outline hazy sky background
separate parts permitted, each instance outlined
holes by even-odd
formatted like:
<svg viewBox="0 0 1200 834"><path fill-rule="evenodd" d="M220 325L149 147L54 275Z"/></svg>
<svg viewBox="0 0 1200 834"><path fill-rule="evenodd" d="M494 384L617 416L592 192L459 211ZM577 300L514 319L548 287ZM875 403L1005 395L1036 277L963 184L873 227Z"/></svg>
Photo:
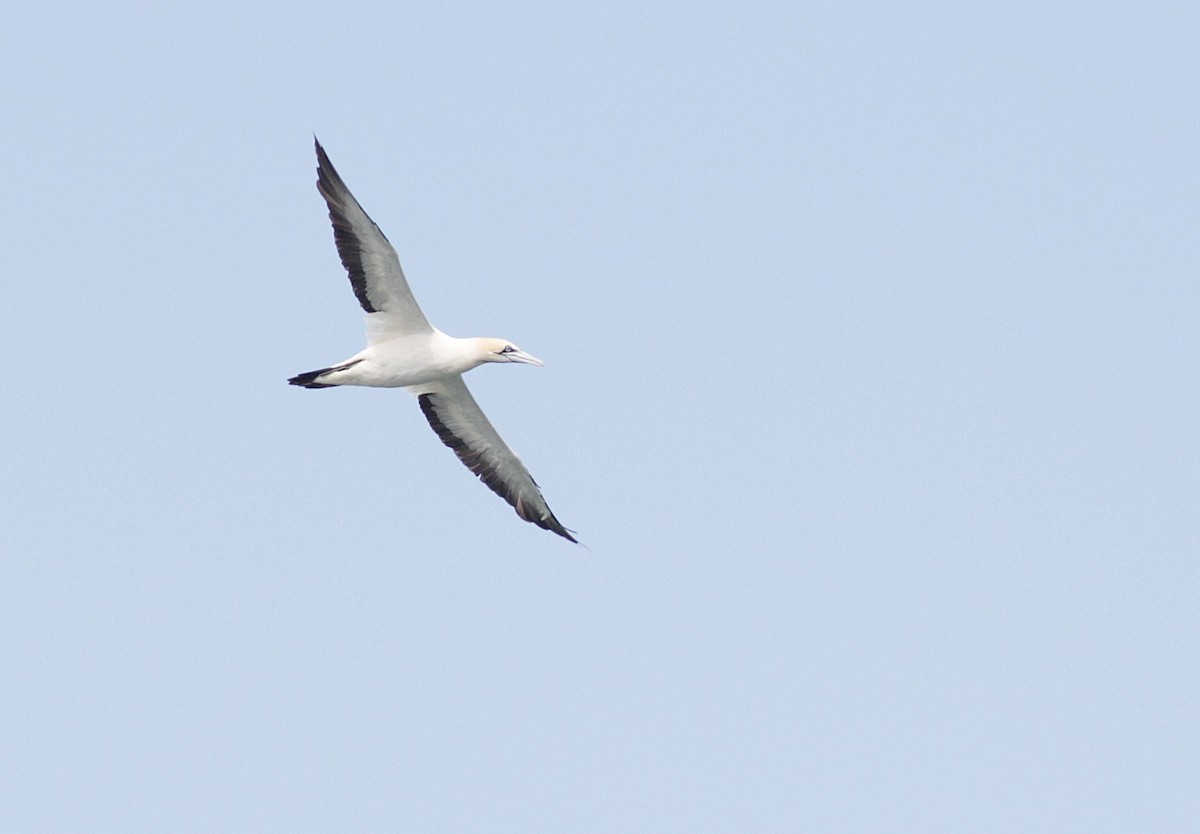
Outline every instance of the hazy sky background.
<svg viewBox="0 0 1200 834"><path fill-rule="evenodd" d="M1194 3L437 3L16 4L0 28L4 165L0 557L0 817L11 832L647 831L1195 831L1200 829L1200 477L1197 310L1200 305L1200 8ZM364 329L314 183L313 133L395 245L426 314L449 334L505 336L548 362L545 368L485 366L467 380L586 550L522 522L453 458L404 391L294 389L285 378L358 352Z"/></svg>

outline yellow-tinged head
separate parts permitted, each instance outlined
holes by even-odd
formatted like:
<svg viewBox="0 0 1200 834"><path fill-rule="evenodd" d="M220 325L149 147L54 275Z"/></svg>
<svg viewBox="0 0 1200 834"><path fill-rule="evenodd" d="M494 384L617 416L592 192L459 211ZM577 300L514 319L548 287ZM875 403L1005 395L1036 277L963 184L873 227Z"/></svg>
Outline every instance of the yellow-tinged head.
<svg viewBox="0 0 1200 834"><path fill-rule="evenodd" d="M541 360L521 350L512 343L506 340L490 338L482 338L477 340L481 356L481 362L513 362L540 366L544 364Z"/></svg>

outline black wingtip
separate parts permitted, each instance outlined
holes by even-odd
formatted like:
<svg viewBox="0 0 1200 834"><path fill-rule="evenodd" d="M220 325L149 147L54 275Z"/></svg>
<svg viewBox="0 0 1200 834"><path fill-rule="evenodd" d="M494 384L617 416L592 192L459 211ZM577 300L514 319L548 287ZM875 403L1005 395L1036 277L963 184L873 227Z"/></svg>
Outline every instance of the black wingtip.
<svg viewBox="0 0 1200 834"><path fill-rule="evenodd" d="M567 529L551 514L550 518L545 520L548 523L538 523L538 525L562 537L575 544L581 544L572 534L575 532Z"/></svg>
<svg viewBox="0 0 1200 834"><path fill-rule="evenodd" d="M321 188L321 180L327 177L336 184L345 189L345 186L336 170L332 164L325 150L314 134L314 147L318 162L317 170L318 172L318 187ZM324 189L321 189L323 195L328 199L328 195L326 195Z"/></svg>

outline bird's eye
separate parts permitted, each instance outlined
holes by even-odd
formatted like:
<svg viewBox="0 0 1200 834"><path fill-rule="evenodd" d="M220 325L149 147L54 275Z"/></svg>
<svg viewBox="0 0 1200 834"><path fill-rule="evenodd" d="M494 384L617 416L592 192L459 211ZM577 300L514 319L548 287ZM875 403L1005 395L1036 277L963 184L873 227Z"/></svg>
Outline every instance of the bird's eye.
<svg viewBox="0 0 1200 834"><path fill-rule="evenodd" d="M515 352L515 348L510 345L506 345L499 353L506 354Z"/></svg>

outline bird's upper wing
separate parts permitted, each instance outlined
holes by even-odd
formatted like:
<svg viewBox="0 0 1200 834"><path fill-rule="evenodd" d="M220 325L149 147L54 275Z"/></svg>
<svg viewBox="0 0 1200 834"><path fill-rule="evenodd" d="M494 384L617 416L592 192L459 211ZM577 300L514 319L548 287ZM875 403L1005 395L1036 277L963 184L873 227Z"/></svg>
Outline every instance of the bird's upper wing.
<svg viewBox="0 0 1200 834"><path fill-rule="evenodd" d="M573 542L577 541L552 513L536 484L519 458L505 443L485 416L460 376L409 388L418 396L421 409L439 438L456 453L460 460L492 490L511 504L521 518Z"/></svg>
<svg viewBox="0 0 1200 834"><path fill-rule="evenodd" d="M334 231L335 241L341 261L347 271L355 294L368 316L368 339L373 342L404 335L429 332L432 328L414 298L403 273L397 254L383 233L361 207L335 169L319 142L314 139L318 163L318 188L327 204Z"/></svg>

